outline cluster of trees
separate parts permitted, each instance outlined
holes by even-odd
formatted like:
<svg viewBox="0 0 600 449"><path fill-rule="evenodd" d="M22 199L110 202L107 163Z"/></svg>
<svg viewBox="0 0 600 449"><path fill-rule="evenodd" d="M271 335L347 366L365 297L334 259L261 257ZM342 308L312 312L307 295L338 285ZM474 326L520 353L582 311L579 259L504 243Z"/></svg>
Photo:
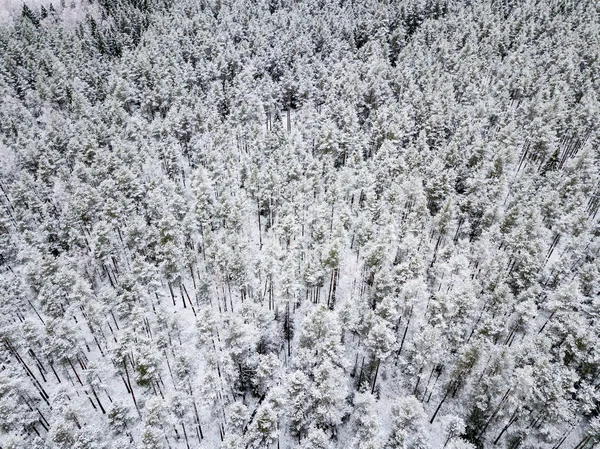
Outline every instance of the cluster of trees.
<svg viewBox="0 0 600 449"><path fill-rule="evenodd" d="M600 152L600 5L572 0L407 1L254 0L99 0L75 27L61 20L61 5L23 8L22 18L0 29L0 446L5 449L213 448L398 449L452 448L589 449L600 443Z"/></svg>

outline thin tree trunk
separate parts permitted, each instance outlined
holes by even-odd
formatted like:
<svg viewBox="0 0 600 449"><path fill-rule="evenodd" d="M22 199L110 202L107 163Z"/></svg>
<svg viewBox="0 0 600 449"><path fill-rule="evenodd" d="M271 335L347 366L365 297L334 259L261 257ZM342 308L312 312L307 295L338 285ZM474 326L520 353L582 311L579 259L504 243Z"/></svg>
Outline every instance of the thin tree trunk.
<svg viewBox="0 0 600 449"><path fill-rule="evenodd" d="M380 364L380 359L378 359L376 367L376 369L372 386L371 394L373 394L375 389L376 385L377 378Z"/></svg>
<svg viewBox="0 0 600 449"><path fill-rule="evenodd" d="M95 390L92 385L91 388L91 389L94 396L103 414L106 414L106 412L98 397L96 392L95 391Z"/></svg>
<svg viewBox="0 0 600 449"><path fill-rule="evenodd" d="M184 436L186 443L187 449L190 449L190 447L186 430L183 422L181 422L181 425L183 430Z"/></svg>
<svg viewBox="0 0 600 449"><path fill-rule="evenodd" d="M517 413L518 413L519 407L517 407L514 412L509 421L503 428L497 437L494 441L494 445L495 443L496 445L502 436L508 429L518 418Z"/></svg>
<svg viewBox="0 0 600 449"><path fill-rule="evenodd" d="M126 373L127 383L135 406L137 411L139 415L140 413L136 399L134 393L131 383L130 378L127 367L126 359L123 360L123 365L125 369Z"/></svg>
<svg viewBox="0 0 600 449"><path fill-rule="evenodd" d="M360 372L358 382L358 387L359 389L362 381L363 374L364 362L364 355L362 358Z"/></svg>
<svg viewBox="0 0 600 449"><path fill-rule="evenodd" d="M446 388L446 392L440 403L436 409L431 419L430 420L430 424L433 424L434 421L443 404L447 398L448 395L451 389L451 387Z"/></svg>

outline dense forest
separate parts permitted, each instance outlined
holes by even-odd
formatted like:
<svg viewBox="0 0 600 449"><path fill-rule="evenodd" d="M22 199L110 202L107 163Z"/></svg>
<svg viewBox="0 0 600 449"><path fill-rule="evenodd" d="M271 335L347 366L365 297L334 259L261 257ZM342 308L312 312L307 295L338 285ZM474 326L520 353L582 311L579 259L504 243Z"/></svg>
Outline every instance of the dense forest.
<svg viewBox="0 0 600 449"><path fill-rule="evenodd" d="M1 449L260 449L518 449L592 449L600 444L600 3L589 0L86 0L78 4L63 2L24 5L0 28L0 437ZM74 7L81 11L77 20L64 19Z"/></svg>

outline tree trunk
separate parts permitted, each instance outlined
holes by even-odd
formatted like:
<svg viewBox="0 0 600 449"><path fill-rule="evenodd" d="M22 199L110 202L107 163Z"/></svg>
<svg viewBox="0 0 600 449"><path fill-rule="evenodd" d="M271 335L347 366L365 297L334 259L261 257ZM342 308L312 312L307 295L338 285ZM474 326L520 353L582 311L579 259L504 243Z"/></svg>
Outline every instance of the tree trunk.
<svg viewBox="0 0 600 449"><path fill-rule="evenodd" d="M497 437L494 442L496 445L502 436L508 429L518 418L517 414L519 409L519 407L517 407L514 412L509 421L503 428Z"/></svg>
<svg viewBox="0 0 600 449"><path fill-rule="evenodd" d="M440 403L436 409L431 419L430 420L430 424L434 424L433 423L441 407L447 398L448 395L451 389L450 385L446 390L446 392Z"/></svg>
<svg viewBox="0 0 600 449"><path fill-rule="evenodd" d="M173 306L176 306L175 298L174 295L171 283L168 280L167 284L168 283L169 290L172 298L173 304Z"/></svg>
<svg viewBox="0 0 600 449"><path fill-rule="evenodd" d="M93 386L90 386L93 394L103 414L106 414L106 412L97 395Z"/></svg>
<svg viewBox="0 0 600 449"><path fill-rule="evenodd" d="M140 413L136 399L134 393L130 379L130 378L127 367L126 358L124 358L123 363L123 365L125 369L127 381L127 384L135 406L137 411L139 415Z"/></svg>
<svg viewBox="0 0 600 449"><path fill-rule="evenodd" d="M183 430L184 436L186 443L187 449L190 449L190 447L186 430L183 422L181 422L181 425Z"/></svg>
<svg viewBox="0 0 600 449"><path fill-rule="evenodd" d="M372 386L371 394L374 394L374 390L375 390L378 373L380 364L380 359L378 359L375 372L374 378Z"/></svg>
<svg viewBox="0 0 600 449"><path fill-rule="evenodd" d="M362 381L363 374L364 362L364 355L362 358L360 372L357 386L359 389Z"/></svg>

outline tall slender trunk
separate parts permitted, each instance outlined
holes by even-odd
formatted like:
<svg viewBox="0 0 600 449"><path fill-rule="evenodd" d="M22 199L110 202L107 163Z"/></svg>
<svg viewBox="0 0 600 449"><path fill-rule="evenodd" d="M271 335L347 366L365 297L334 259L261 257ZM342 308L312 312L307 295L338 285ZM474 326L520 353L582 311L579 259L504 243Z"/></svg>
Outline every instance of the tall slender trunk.
<svg viewBox="0 0 600 449"><path fill-rule="evenodd" d="M130 379L130 378L127 366L126 358L123 359L123 364L126 374L128 388L133 400L134 404L139 415L141 416L137 402L135 396Z"/></svg>
<svg viewBox="0 0 600 449"><path fill-rule="evenodd" d="M259 238L259 250L262 250L263 243L262 242L262 234L261 215L260 204L258 198L257 201L258 220Z"/></svg>
<svg viewBox="0 0 600 449"><path fill-rule="evenodd" d="M430 424L434 424L433 423L443 404L446 400L451 389L452 389L450 385L446 390L445 394L440 403L436 409L431 419L430 420Z"/></svg>
<svg viewBox="0 0 600 449"><path fill-rule="evenodd" d="M378 359L377 362L374 378L371 391L371 394L374 394L374 390L375 390L378 373L380 364L380 359Z"/></svg>

